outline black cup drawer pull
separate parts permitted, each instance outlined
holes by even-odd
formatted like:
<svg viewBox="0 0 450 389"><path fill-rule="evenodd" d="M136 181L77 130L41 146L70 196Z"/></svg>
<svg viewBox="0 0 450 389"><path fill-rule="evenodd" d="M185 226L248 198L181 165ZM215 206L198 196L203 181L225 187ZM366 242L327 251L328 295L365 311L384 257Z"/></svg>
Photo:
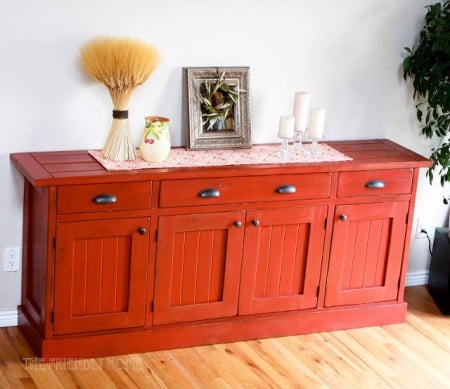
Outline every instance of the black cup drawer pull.
<svg viewBox="0 0 450 389"><path fill-rule="evenodd" d="M102 194L95 196L92 200L94 203L99 204L111 204L116 202L117 201L117 197L111 194Z"/></svg>
<svg viewBox="0 0 450 389"><path fill-rule="evenodd" d="M213 198L220 197L220 191L216 189L210 188L208 189L202 190L202 191L198 193L198 196L202 198Z"/></svg>
<svg viewBox="0 0 450 389"><path fill-rule="evenodd" d="M282 194L288 194L295 193L297 192L297 188L293 185L282 185L278 187L277 187L275 191L276 192Z"/></svg>
<svg viewBox="0 0 450 389"><path fill-rule="evenodd" d="M385 183L383 180L375 179L373 180L369 180L371 181L366 182L365 186L368 188L373 189L381 189L385 187Z"/></svg>

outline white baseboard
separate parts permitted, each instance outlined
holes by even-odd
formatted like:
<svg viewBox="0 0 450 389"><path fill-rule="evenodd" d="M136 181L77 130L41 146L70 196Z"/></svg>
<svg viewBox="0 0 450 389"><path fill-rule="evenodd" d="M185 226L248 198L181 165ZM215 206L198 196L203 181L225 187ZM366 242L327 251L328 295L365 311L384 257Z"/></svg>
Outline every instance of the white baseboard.
<svg viewBox="0 0 450 389"><path fill-rule="evenodd" d="M18 312L17 310L14 310L10 311L0 311L0 327L4 327L17 326L18 324Z"/></svg>
<svg viewBox="0 0 450 389"><path fill-rule="evenodd" d="M421 271L417 272L411 272L407 273L406 278L406 286L411 286L426 285L428 282L429 272L427 271Z"/></svg>
<svg viewBox="0 0 450 389"><path fill-rule="evenodd" d="M406 286L414 286L427 284L428 280L429 272L427 271L422 271L418 272L412 272L407 274L406 279ZM0 311L0 327L17 326L18 322L18 313L16 309L11 311Z"/></svg>

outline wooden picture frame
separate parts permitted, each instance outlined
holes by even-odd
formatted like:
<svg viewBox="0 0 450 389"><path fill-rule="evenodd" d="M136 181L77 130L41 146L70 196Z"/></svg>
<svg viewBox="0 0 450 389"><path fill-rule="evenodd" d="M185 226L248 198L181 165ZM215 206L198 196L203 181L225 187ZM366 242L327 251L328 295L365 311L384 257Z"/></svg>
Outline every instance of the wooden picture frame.
<svg viewBox="0 0 450 389"><path fill-rule="evenodd" d="M216 149L251 148L251 130L249 106L249 67L189 67L183 69L183 112L186 150Z"/></svg>

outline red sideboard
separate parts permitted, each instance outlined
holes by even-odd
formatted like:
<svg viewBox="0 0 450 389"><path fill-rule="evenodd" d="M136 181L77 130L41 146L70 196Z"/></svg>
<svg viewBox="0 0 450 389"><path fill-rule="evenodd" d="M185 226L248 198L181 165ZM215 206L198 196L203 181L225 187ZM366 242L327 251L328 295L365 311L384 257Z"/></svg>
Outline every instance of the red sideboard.
<svg viewBox="0 0 450 389"><path fill-rule="evenodd" d="M350 157L353 161L294 164L276 164L118 171L107 171L85 151L17 153L11 155L11 160L24 177L23 269L22 302L19 308L19 326L37 354L47 360L52 358L104 356L206 344L402 322L407 311L403 296L419 168L431 166L428 160L388 140L325 142Z"/></svg>

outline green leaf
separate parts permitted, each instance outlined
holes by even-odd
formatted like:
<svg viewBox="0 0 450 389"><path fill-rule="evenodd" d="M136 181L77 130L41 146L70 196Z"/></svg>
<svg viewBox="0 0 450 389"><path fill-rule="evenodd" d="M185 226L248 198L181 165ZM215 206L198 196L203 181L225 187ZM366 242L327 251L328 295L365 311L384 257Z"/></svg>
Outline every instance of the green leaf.
<svg viewBox="0 0 450 389"><path fill-rule="evenodd" d="M426 172L430 184L438 173L442 185L450 182L450 145L446 140L450 132L450 0L442 0L426 7L425 24L419 33L418 43L415 48L403 47L408 55L402 60L403 79L411 79L413 88L413 98L418 100L416 107L417 120L421 124L423 135L429 138L437 137L442 139L440 145L432 150L430 158L433 166Z"/></svg>
<svg viewBox="0 0 450 389"><path fill-rule="evenodd" d="M422 120L423 113L422 113L421 109L417 109L417 118L420 123Z"/></svg>

